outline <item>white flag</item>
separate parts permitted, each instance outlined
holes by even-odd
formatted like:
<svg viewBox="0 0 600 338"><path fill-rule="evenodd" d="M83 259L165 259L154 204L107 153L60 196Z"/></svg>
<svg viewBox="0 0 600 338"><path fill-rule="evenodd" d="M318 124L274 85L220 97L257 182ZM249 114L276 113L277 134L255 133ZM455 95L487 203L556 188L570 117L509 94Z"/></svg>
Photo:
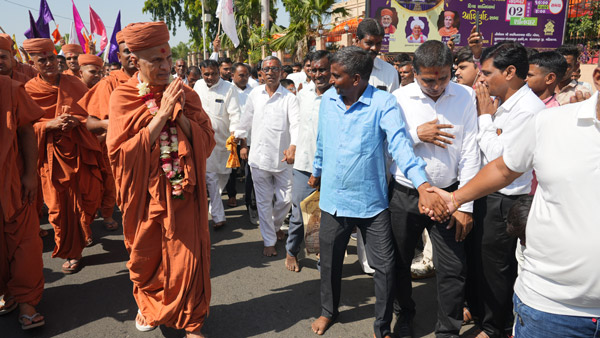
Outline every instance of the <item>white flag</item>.
<svg viewBox="0 0 600 338"><path fill-rule="evenodd" d="M236 48L239 44L239 39L237 35L236 25L235 20L233 9L233 0L219 0L216 15L221 21L222 28L225 33L230 39Z"/></svg>
<svg viewBox="0 0 600 338"><path fill-rule="evenodd" d="M69 41L66 43L71 44L78 44L77 39L76 41L77 36L74 25L74 24L72 21L70 28Z"/></svg>

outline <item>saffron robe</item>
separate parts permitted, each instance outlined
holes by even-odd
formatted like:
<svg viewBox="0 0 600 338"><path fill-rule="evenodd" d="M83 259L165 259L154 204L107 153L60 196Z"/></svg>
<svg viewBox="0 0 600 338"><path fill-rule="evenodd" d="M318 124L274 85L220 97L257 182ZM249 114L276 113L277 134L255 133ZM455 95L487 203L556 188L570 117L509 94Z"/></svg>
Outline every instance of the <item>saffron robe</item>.
<svg viewBox="0 0 600 338"><path fill-rule="evenodd" d="M18 143L17 128L29 124L43 116L44 112L26 93L22 83L12 80L6 76L0 76L0 143L0 164L2 175L0 175L0 294L8 294L14 297L18 303L27 303L33 306L37 305L41 299L44 285L42 252L43 248L42 240L39 236L39 220L35 204L22 203L22 193L21 174L24 168L24 159Z"/></svg>
<svg viewBox="0 0 600 338"><path fill-rule="evenodd" d="M38 169L42 184L43 198L49 210L49 220L55 231L55 247L51 256L72 259L80 257L85 245L85 231L89 231L89 226L93 221L101 200L102 192L102 155L99 142L86 128L87 113L76 102L87 92L87 88L79 78L61 74L58 87L47 83L39 75L26 83L25 88L34 101L45 111L45 115L34 125L39 147ZM56 130L52 131L46 130L46 123L54 119L63 113L63 106L69 106L69 113L80 121L80 125L68 131Z"/></svg>
<svg viewBox="0 0 600 338"><path fill-rule="evenodd" d="M183 114L190 120L192 139L188 139L178 125L178 153L185 177L183 181L183 199L172 198L172 188L161 167L159 160L160 151L159 138L154 142L150 142L150 133L147 127L153 117L138 92L138 77L137 72L131 79L116 88L110 98L109 124L106 142L117 189L117 204L123 212L123 225L125 245L131 257L127 264L134 287L133 294L139 308L148 324L154 326L163 324L188 331L200 330L208 313L210 298L210 240L208 226L208 212L205 179L206 161L215 145L214 135L209 118L202 108L200 97L190 88L184 85L185 105L176 104L174 115ZM159 106L165 86L150 88Z"/></svg>

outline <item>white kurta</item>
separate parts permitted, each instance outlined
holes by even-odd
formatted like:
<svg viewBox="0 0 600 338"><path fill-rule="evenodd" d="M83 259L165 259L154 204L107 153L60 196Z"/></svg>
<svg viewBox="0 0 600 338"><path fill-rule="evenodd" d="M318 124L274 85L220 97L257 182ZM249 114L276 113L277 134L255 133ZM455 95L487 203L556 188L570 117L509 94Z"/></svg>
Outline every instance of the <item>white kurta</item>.
<svg viewBox="0 0 600 338"><path fill-rule="evenodd" d="M194 89L200 97L202 102L202 106L208 115L215 133L215 137L216 145L206 163L206 171L214 173L225 174L230 173L231 169L226 167L227 161L230 153L226 147L226 141L233 131L237 130L240 120L241 111L238 100L238 94L234 85L221 79L217 83L209 88L204 80L200 80L195 84Z"/></svg>

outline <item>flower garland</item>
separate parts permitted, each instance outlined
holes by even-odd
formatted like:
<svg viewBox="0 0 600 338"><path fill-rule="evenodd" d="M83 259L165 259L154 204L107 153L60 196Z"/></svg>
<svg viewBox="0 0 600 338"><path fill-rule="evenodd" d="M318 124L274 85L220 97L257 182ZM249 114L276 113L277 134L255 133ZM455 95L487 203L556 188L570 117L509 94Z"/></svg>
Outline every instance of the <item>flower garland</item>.
<svg viewBox="0 0 600 338"><path fill-rule="evenodd" d="M171 185L173 198L184 199L182 184L184 176L179 157L178 150L177 128L174 122L169 120L165 125L159 135L160 143L160 165ZM154 93L151 93L148 83L139 81L139 75L138 78L139 84L137 85L139 97L146 105L151 115L155 116L159 110Z"/></svg>

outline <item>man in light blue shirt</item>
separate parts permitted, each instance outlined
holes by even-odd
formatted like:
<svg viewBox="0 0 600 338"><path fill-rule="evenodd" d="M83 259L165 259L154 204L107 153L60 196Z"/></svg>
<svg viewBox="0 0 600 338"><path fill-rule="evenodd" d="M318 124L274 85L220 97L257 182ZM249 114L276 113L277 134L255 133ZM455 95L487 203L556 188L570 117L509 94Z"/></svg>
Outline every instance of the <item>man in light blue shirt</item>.
<svg viewBox="0 0 600 338"><path fill-rule="evenodd" d="M418 190L420 195L419 206L433 208L438 219L448 218L447 208L440 199L425 191L429 186L424 169L426 162L414 155L412 142L406 130L399 107L393 95L367 84L374 62L365 51L357 47L347 47L337 52L331 59L331 73L335 91L331 88L323 96L319 114L319 124L313 174L309 180L310 186L317 186L322 180L320 207L322 211L320 232L321 290L321 316L311 324L313 331L321 336L337 317L340 297L341 277L344 254L351 232L356 225L362 232L369 262L375 271L374 278L376 295L374 333L377 338L391 336L390 324L392 319L395 256L388 203L384 146L387 140L387 150L404 174Z"/></svg>

